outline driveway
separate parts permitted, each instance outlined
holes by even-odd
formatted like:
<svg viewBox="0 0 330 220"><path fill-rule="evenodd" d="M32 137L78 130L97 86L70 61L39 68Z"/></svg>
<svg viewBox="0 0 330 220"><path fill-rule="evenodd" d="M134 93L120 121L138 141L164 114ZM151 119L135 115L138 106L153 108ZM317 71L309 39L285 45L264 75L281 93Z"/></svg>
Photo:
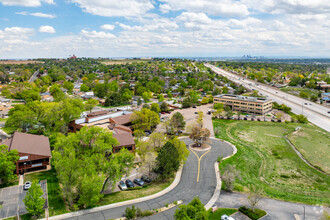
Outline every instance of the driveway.
<svg viewBox="0 0 330 220"><path fill-rule="evenodd" d="M232 147L228 144L219 140L212 139L210 144L212 147L210 151L206 153L206 151L198 152L196 150L195 154L191 152L183 168L181 179L178 185L173 190L166 194L157 198L134 204L134 205L142 210L150 210L157 208L164 207L166 203L171 203L178 200L183 200L184 205L188 203L197 195L205 205L210 200L214 192L217 183L215 175L214 164L218 156L222 155L225 157L231 155L233 151ZM60 216L56 219L98 219L102 220L122 217L125 211L126 207L132 207L129 205L91 213L69 218L61 218ZM172 219L176 208L171 209L166 211L149 217L144 219L153 219L157 220L162 219ZM201 158L200 163L199 181L197 183L198 171L198 160L197 156ZM188 138L181 139L188 145L193 142Z"/></svg>
<svg viewBox="0 0 330 220"><path fill-rule="evenodd" d="M7 218L19 214L19 215L27 213L25 206L23 202L24 197L26 196L27 190L23 190L23 186L21 185L15 185L17 186L13 186L0 189L0 203L3 202L2 207L1 209L0 207L0 219L5 218ZM44 192L44 196L45 200L47 198L46 193L46 181L41 181L41 186Z"/></svg>
<svg viewBox="0 0 330 220"><path fill-rule="evenodd" d="M299 215L300 219L304 219L304 205L305 207L305 220L315 220L319 219L322 214L322 207L318 206L314 206L301 204L282 201L273 199L264 198L260 200L260 201L256 207L266 211L269 214L263 218L263 220L270 219L291 220L295 220L295 215ZM239 193L229 193L225 191L221 191L220 197L215 204L219 207L234 208L238 208L244 205L249 206L247 199L247 195Z"/></svg>

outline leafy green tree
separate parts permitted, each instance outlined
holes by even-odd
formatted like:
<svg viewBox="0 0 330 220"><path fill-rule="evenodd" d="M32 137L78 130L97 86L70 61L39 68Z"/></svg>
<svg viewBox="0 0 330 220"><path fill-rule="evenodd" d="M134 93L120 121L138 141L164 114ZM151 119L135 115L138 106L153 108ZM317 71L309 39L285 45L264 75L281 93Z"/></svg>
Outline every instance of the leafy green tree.
<svg viewBox="0 0 330 220"><path fill-rule="evenodd" d="M144 92L143 92L142 97L146 103L147 102L148 102L152 96L151 97L151 92L146 92L148 91Z"/></svg>
<svg viewBox="0 0 330 220"><path fill-rule="evenodd" d="M213 107L215 108L213 109L223 109L224 106L223 103L215 103Z"/></svg>
<svg viewBox="0 0 330 220"><path fill-rule="evenodd" d="M301 91L299 94L300 97L303 98L309 98L309 97L308 93Z"/></svg>
<svg viewBox="0 0 330 220"><path fill-rule="evenodd" d="M67 89L68 93L72 94L74 86L74 84L72 82L66 81L63 83L63 88Z"/></svg>
<svg viewBox="0 0 330 220"><path fill-rule="evenodd" d="M168 105L166 102L163 102L160 106L161 113L162 112L167 112L169 110Z"/></svg>
<svg viewBox="0 0 330 220"><path fill-rule="evenodd" d="M159 102L163 102L165 100L163 94L159 94L157 97Z"/></svg>
<svg viewBox="0 0 330 220"><path fill-rule="evenodd" d="M208 214L204 206L198 197L196 197L187 205L180 205L178 209L175 212L174 218L177 220L207 220L208 218Z"/></svg>
<svg viewBox="0 0 330 220"><path fill-rule="evenodd" d="M43 191L40 185L36 184L38 183L34 181L28 191L23 201L27 210L30 214L34 216L38 216L43 212L43 208L45 203L45 199L42 197L43 193Z"/></svg>
<svg viewBox="0 0 330 220"><path fill-rule="evenodd" d="M179 130L184 130L186 123L186 122L183 116L180 112L177 112L171 117L170 124L174 130L174 131L179 132Z"/></svg>
<svg viewBox="0 0 330 220"><path fill-rule="evenodd" d="M145 104L142 105L142 108L150 109L150 106L149 105L145 103Z"/></svg>
<svg viewBox="0 0 330 220"><path fill-rule="evenodd" d="M308 121L307 117L305 115L299 114L301 115L296 115L292 116L293 120L300 123L307 123Z"/></svg>
<svg viewBox="0 0 330 220"><path fill-rule="evenodd" d="M91 112L94 107L99 103L97 100L93 99L88 99L86 103L85 104L85 108L86 110Z"/></svg>
<svg viewBox="0 0 330 220"><path fill-rule="evenodd" d="M65 97L65 95L63 91L61 90L61 86L57 84L55 84L51 86L49 90L51 95L53 96L55 101L58 102L64 99Z"/></svg>
<svg viewBox="0 0 330 220"><path fill-rule="evenodd" d="M86 84L82 84L80 88L80 91L84 92L88 92L90 89Z"/></svg>
<svg viewBox="0 0 330 220"><path fill-rule="evenodd" d="M123 102L121 94L118 92L110 92L109 96L106 98L105 103L106 101L105 106L118 106L122 104Z"/></svg>
<svg viewBox="0 0 330 220"><path fill-rule="evenodd" d="M17 179L17 177L14 173L14 172L16 169L16 162L17 162L19 158L18 151L16 150L12 150L8 152L8 146L4 145L0 145L0 184L5 183L5 184L13 180Z"/></svg>
<svg viewBox="0 0 330 220"><path fill-rule="evenodd" d="M233 113L230 107L231 106L226 106L224 110L225 110L226 116L228 120L231 116L232 118Z"/></svg>
<svg viewBox="0 0 330 220"><path fill-rule="evenodd" d="M168 141L160 150L156 159L157 168L157 172L160 173L160 176L165 179L173 175L173 173L177 171L179 168L180 164L180 160L178 151L174 145L174 144Z"/></svg>
<svg viewBox="0 0 330 220"><path fill-rule="evenodd" d="M132 98L132 93L129 89L125 89L122 94L122 98L124 102L127 102L131 100Z"/></svg>
<svg viewBox="0 0 330 220"><path fill-rule="evenodd" d="M173 143L177 150L178 151L180 164L184 164L190 153L190 152L187 147L185 143L183 143L185 142L180 140L176 137L173 138L169 141L172 143Z"/></svg>
<svg viewBox="0 0 330 220"><path fill-rule="evenodd" d="M134 130L138 130L147 131L157 126L157 125L160 121L159 115L157 113L146 108L142 108L141 111L137 111L133 113L131 117Z"/></svg>
<svg viewBox="0 0 330 220"><path fill-rule="evenodd" d="M155 113L160 113L160 111L161 111L158 103L152 103L150 109L152 111L157 112Z"/></svg>

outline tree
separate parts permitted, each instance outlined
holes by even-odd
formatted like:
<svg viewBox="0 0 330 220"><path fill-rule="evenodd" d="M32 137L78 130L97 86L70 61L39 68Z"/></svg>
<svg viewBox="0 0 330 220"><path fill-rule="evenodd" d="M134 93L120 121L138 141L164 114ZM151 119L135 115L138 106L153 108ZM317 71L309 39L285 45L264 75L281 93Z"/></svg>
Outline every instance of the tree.
<svg viewBox="0 0 330 220"><path fill-rule="evenodd" d="M186 124L185 120L183 116L180 112L176 112L171 118L170 123L171 127L177 132L179 132L179 130L184 130Z"/></svg>
<svg viewBox="0 0 330 220"><path fill-rule="evenodd" d="M173 175L173 173L177 171L179 168L180 164L180 160L178 151L174 145L174 144L168 141L160 150L156 159L157 169L157 171L163 179L165 179Z"/></svg>
<svg viewBox="0 0 330 220"><path fill-rule="evenodd" d="M159 94L157 97L159 102L163 102L164 100L164 98L163 94Z"/></svg>
<svg viewBox="0 0 330 220"><path fill-rule="evenodd" d="M157 113L160 113L160 109L159 104L155 103L152 103L150 108L152 112L153 111Z"/></svg>
<svg viewBox="0 0 330 220"><path fill-rule="evenodd" d="M227 119L228 119L233 116L233 113L231 108L229 107L231 106L226 106L224 110L225 110L226 115Z"/></svg>
<svg viewBox="0 0 330 220"><path fill-rule="evenodd" d="M80 88L80 91L84 92L88 92L90 89L86 84L82 84Z"/></svg>
<svg viewBox="0 0 330 220"><path fill-rule="evenodd" d="M283 116L283 114L279 112L276 113L276 118L281 121Z"/></svg>
<svg viewBox="0 0 330 220"><path fill-rule="evenodd" d="M7 183L13 180L17 179L17 177L14 173L14 172L16 169L16 162L18 161L19 157L18 152L16 149L9 151L8 152L8 147L5 145L0 145L0 184L3 183Z"/></svg>
<svg viewBox="0 0 330 220"><path fill-rule="evenodd" d="M127 219L135 219L136 217L136 212L137 210L133 204L132 208L127 207L125 210L125 215Z"/></svg>
<svg viewBox="0 0 330 220"><path fill-rule="evenodd" d="M222 181L223 181L225 185L225 189L230 192L232 192L233 188L234 188L234 184L237 178L239 178L239 173L236 169L236 166L231 165L227 165L224 170L222 176Z"/></svg>
<svg viewBox="0 0 330 220"><path fill-rule="evenodd" d="M146 103L147 102L148 102L152 96L151 93L152 92L146 92L148 91L142 93L142 97Z"/></svg>
<svg viewBox="0 0 330 220"><path fill-rule="evenodd" d="M200 197L196 197L187 205L180 205L178 209L175 212L174 218L177 220L207 220L208 218L208 214L204 206L201 202L199 198Z"/></svg>
<svg viewBox="0 0 330 220"><path fill-rule="evenodd" d="M307 123L308 121L307 117L305 115L299 114L301 115L296 115L292 116L293 121L295 121L301 123Z"/></svg>
<svg viewBox="0 0 330 220"><path fill-rule="evenodd" d="M91 99L88 100L85 104L85 108L86 110L91 112L94 107L99 103L97 100L91 98Z"/></svg>
<svg viewBox="0 0 330 220"><path fill-rule="evenodd" d="M141 111L136 111L131 115L132 125L133 123L133 128L136 129L144 131L148 131L157 126L157 125L160 121L159 115L155 112L150 110L151 109L142 108Z"/></svg>
<svg viewBox="0 0 330 220"><path fill-rule="evenodd" d="M309 96L307 92L301 91L299 94L300 97L303 98L309 98Z"/></svg>
<svg viewBox="0 0 330 220"><path fill-rule="evenodd" d="M203 123L204 113L202 111L198 111L198 117L196 121L199 126L202 127L203 127Z"/></svg>
<svg viewBox="0 0 330 220"><path fill-rule="evenodd" d="M145 104L142 105L142 108L150 109L150 106L149 105L145 103Z"/></svg>
<svg viewBox="0 0 330 220"><path fill-rule="evenodd" d="M59 181L61 184L64 197L68 200L70 205L77 202L80 207L88 207L92 206L99 201L105 188L108 186L114 187L116 182L124 175L129 172L133 165L134 155L124 148L118 153L112 154L112 148L118 144L117 140L112 137L112 133L106 129L94 126L90 127L86 126L76 133L71 133L67 136L61 135L58 136L52 153L53 157L53 163L55 167Z"/></svg>
<svg viewBox="0 0 330 220"><path fill-rule="evenodd" d="M53 96L55 101L58 102L62 100L64 100L65 96L65 95L61 89L60 85L56 84L55 84L51 86L49 90L51 95Z"/></svg>
<svg viewBox="0 0 330 220"><path fill-rule="evenodd" d="M193 140L195 143L195 147L201 147L206 143L208 142L210 136L210 132L209 129L202 127L198 125L194 125L196 126L192 127L192 130L189 136L189 138Z"/></svg>
<svg viewBox="0 0 330 220"><path fill-rule="evenodd" d="M43 212L43 208L45 203L45 199L42 197L43 193L43 191L40 185L36 184L38 183L34 181L28 191L23 201L27 210L30 214L34 216L38 216Z"/></svg>
<svg viewBox="0 0 330 220"><path fill-rule="evenodd" d="M162 133L158 132L153 132L149 137L148 141L153 148L157 151L159 151L161 148L166 142L166 135Z"/></svg>
<svg viewBox="0 0 330 220"><path fill-rule="evenodd" d="M254 185L250 185L249 187L249 191L247 199L249 204L250 204L251 207L253 212L254 212L254 210L257 205L261 199L262 197L261 198L262 194L262 191L259 189Z"/></svg>
<svg viewBox="0 0 330 220"><path fill-rule="evenodd" d="M169 110L168 105L166 102L162 102L162 105L161 103L160 108L161 112L167 112Z"/></svg>
<svg viewBox="0 0 330 220"><path fill-rule="evenodd" d="M74 84L72 82L66 81L63 83L63 88L67 89L68 93L72 94L70 93L72 93L74 88Z"/></svg>
<svg viewBox="0 0 330 220"><path fill-rule="evenodd" d="M213 107L215 108L213 109L223 109L224 106L223 103L215 103Z"/></svg>
<svg viewBox="0 0 330 220"><path fill-rule="evenodd" d="M142 101L140 97L139 97L137 101L137 105L140 106L142 103Z"/></svg>
<svg viewBox="0 0 330 220"><path fill-rule="evenodd" d="M184 164L190 153L190 151L188 150L186 145L185 142L180 140L176 137L173 138L169 141L172 143L173 143L177 150L178 151L180 164Z"/></svg>

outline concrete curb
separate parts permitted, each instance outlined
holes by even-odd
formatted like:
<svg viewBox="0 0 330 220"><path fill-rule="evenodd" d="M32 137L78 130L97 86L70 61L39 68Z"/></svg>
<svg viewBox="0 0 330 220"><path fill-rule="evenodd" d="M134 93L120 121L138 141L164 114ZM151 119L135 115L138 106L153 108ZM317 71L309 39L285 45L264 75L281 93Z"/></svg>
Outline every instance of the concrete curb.
<svg viewBox="0 0 330 220"><path fill-rule="evenodd" d="M213 195L206 205L204 206L206 210L210 209L215 203L220 196L222 183L220 176L219 163L217 162L216 161L214 165L217 182L217 185L213 194ZM237 153L237 148L232 144L224 140L219 139L215 138L211 138L213 139L220 140L230 145L233 149L233 153L230 155L222 159L224 160L229 158L233 156Z"/></svg>
<svg viewBox="0 0 330 220"><path fill-rule="evenodd" d="M93 208L85 210L82 210L74 212L64 214L51 217L47 218L50 220L57 220L61 219L74 217L92 213L105 210L112 208L115 208L127 205L135 204L153 199L163 195L167 193L176 187L180 181L183 168L183 166L181 166L176 174L175 178L171 185L165 189L155 194L148 196L136 199L134 199L117 203L107 205Z"/></svg>

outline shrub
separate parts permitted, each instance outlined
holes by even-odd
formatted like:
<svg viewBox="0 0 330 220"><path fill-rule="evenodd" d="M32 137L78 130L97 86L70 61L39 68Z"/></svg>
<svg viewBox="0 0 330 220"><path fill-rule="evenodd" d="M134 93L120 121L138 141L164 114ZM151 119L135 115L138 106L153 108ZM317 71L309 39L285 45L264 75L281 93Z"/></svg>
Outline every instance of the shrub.
<svg viewBox="0 0 330 220"><path fill-rule="evenodd" d="M137 208L136 211L136 217L141 217L142 216L142 212L140 208Z"/></svg>
<svg viewBox="0 0 330 220"><path fill-rule="evenodd" d="M168 203L165 203L165 207L168 207Z"/></svg>
<svg viewBox="0 0 330 220"><path fill-rule="evenodd" d="M243 206L239 208L239 211L247 216L253 220L255 220L259 219L267 214L265 211L259 209L255 209L254 212L250 209L244 206Z"/></svg>
<svg viewBox="0 0 330 220"><path fill-rule="evenodd" d="M176 205L179 203L176 201L174 201L173 204Z"/></svg>
<svg viewBox="0 0 330 220"><path fill-rule="evenodd" d="M141 217L143 217L150 216L154 214L154 212L150 210L146 210L141 213Z"/></svg>
<svg viewBox="0 0 330 220"><path fill-rule="evenodd" d="M125 210L125 215L127 219L134 219L136 217L136 213L137 211L134 205L133 204L132 208L127 207Z"/></svg>

